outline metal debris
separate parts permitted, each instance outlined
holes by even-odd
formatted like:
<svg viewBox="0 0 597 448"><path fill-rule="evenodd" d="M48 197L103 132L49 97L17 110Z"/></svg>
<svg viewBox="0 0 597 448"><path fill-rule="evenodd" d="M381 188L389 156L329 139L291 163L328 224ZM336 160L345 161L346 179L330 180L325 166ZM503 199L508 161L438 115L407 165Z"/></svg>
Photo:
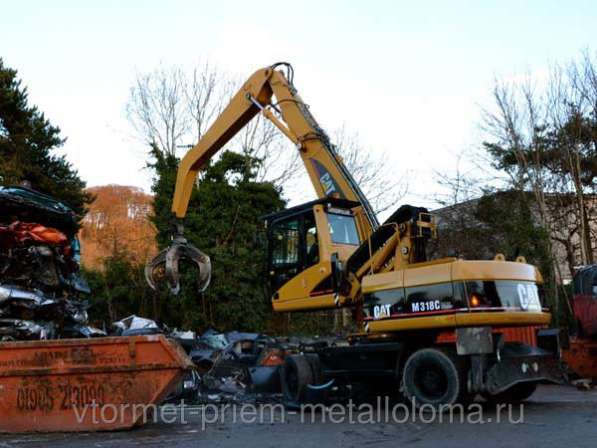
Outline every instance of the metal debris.
<svg viewBox="0 0 597 448"><path fill-rule="evenodd" d="M270 337L262 334L235 331L224 333L209 329L199 336L191 332L174 330L168 335L180 343L187 352L195 365L193 375L189 374L180 384L173 399L184 398L194 402L207 403L218 402L242 402L279 400L281 396L280 375L280 368L288 351L296 352L297 345L288 344L288 339Z"/></svg>
<svg viewBox="0 0 597 448"><path fill-rule="evenodd" d="M151 334L159 334L163 332L156 322L152 320L134 315L132 315L119 321L114 322L112 326L114 330L114 335L125 336L146 335Z"/></svg>
<svg viewBox="0 0 597 448"><path fill-rule="evenodd" d="M0 340L28 340L73 337L92 337L105 335L104 331L88 326L87 302L83 297L90 292L87 283L79 274L79 244L76 237L77 221L74 212L66 206L45 195L20 187L0 188Z"/></svg>
<svg viewBox="0 0 597 448"><path fill-rule="evenodd" d="M575 386L578 390L582 390L587 391L592 390L594 385L592 379L588 378L580 378L582 379L578 379L571 382L573 386Z"/></svg>

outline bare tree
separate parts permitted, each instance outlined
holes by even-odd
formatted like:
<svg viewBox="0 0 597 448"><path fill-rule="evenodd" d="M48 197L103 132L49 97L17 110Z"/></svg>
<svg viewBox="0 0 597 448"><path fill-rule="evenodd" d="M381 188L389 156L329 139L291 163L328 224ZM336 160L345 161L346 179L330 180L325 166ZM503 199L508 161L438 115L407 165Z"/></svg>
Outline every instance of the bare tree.
<svg viewBox="0 0 597 448"><path fill-rule="evenodd" d="M226 93L226 87L222 89L222 85L226 86L226 82L216 68L207 62L194 67L190 76L190 80L185 82L184 89L185 96L186 110L193 125L195 141L199 141L209 125L217 116L225 104L222 91Z"/></svg>
<svg viewBox="0 0 597 448"><path fill-rule="evenodd" d="M232 147L240 148L243 153L251 156L261 161L257 175L258 181L268 181L281 188L287 186L296 179L300 168L300 159L299 152L293 144L265 117L259 115L241 130L235 140L231 143Z"/></svg>
<svg viewBox="0 0 597 448"><path fill-rule="evenodd" d="M483 124L486 135L493 142L485 146L493 156L494 166L509 175L508 187L533 193L536 206L536 217L549 236L549 248L554 264L554 280L563 280L562 266L567 266L571 275L579 265L594 263L595 257L593 243L597 230L597 135L597 61L586 51L581 58L563 65L552 65L546 79L539 82L529 77L522 82L497 82L494 91L494 107L485 111Z"/></svg>
<svg viewBox="0 0 597 448"><path fill-rule="evenodd" d="M557 142L564 169L559 172L561 190L569 191L574 198L575 210L573 210L577 217L581 265L594 263L591 226L591 215L595 214L595 209L588 197L596 192L592 181L596 173L594 168L587 169L586 162L587 156L593 159L597 154L597 132L593 131L597 117L597 100L596 67L589 54L585 52L581 61L571 63L566 67L555 66L552 72L549 88L549 95L551 110L551 124L558 136Z"/></svg>
<svg viewBox="0 0 597 448"><path fill-rule="evenodd" d="M138 74L130 91L129 99L126 105L126 111L128 119L140 138L148 144L154 144L165 153L175 155L177 146L183 137L189 132L191 123L189 117L186 112L187 104L185 93L186 87L186 81L184 73L179 68L166 68L162 66L147 74Z"/></svg>
<svg viewBox="0 0 597 448"><path fill-rule="evenodd" d="M538 93L532 79L528 76L523 83L517 84L496 81L493 93L495 104L494 111L484 110L484 129L488 137L495 141L489 148L496 157L495 167L503 169L510 177L510 187L523 192L530 186L536 202L539 225L551 236L553 231L546 199L546 195L549 182L549 173L545 170L543 136L539 134L544 128L547 114L545 97ZM553 273L551 289L555 295L553 305L557 314L559 306L557 282L561 281L562 275L556 249L551 237L547 241ZM516 163L510 165L503 162L513 156Z"/></svg>
<svg viewBox="0 0 597 448"><path fill-rule="evenodd" d="M208 62L197 64L188 74L178 68L166 68L162 66L150 73L137 75L126 106L127 117L139 137L148 144L153 144L166 154L177 155L179 147L188 148L200 140L209 127L227 105L242 84L239 80L219 70ZM225 148L251 156L260 161L257 177L258 181L269 181L282 188L295 178L298 171L299 155L293 145L264 117L258 114Z"/></svg>
<svg viewBox="0 0 597 448"><path fill-rule="evenodd" d="M408 190L408 185L406 173L399 176L387 162L385 154L376 154L369 150L361 143L358 133L349 131L344 124L333 133L333 140L337 150L343 161L371 203L376 213L381 213L393 207L404 197Z"/></svg>
<svg viewBox="0 0 597 448"><path fill-rule="evenodd" d="M241 86L240 80L222 72L207 62L196 65L188 74L179 68L168 68L161 66L152 72L137 75L126 106L127 116L137 134L144 142L155 145L166 154L177 155L177 149L190 146L199 140ZM280 188L290 187L302 174L300 156L294 145L267 119L259 114L224 147L254 157L260 161L257 176L258 181L268 181ZM385 155L375 155L363 146L357 133L351 133L344 125L334 133L334 139L338 152L372 204L376 212L380 213L394 206L407 192L406 174L399 178L385 161Z"/></svg>

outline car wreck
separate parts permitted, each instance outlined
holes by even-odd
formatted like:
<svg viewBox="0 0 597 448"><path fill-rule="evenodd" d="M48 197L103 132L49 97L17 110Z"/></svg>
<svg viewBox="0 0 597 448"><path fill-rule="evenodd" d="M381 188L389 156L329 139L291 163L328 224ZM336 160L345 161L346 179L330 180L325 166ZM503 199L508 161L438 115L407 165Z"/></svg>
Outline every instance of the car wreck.
<svg viewBox="0 0 597 448"><path fill-rule="evenodd" d="M44 194L22 187L0 187L0 341L105 336L104 332L88 325L87 302L86 297L90 292L88 285L80 274L80 250L77 235L77 217L68 206Z"/></svg>
<svg viewBox="0 0 597 448"><path fill-rule="evenodd" d="M195 366L183 379L172 397L189 399L195 401L251 400L259 395L271 397L281 392L280 369L288 352L296 351L298 345L260 334L234 331L223 333L210 329L199 335L192 331L171 330L166 326L144 317L132 315L113 322L106 332L88 325L88 298L91 292L81 273L77 217L71 208L47 195L22 187L0 187L0 341L32 340L99 337L108 335L125 337L162 334L182 346Z"/></svg>

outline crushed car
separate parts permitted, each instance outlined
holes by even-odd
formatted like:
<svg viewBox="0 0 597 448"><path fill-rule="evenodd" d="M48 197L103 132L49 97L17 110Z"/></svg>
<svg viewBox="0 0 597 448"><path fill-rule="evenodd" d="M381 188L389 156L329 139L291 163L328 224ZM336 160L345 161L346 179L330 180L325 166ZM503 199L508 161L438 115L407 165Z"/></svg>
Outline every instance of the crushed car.
<svg viewBox="0 0 597 448"><path fill-rule="evenodd" d="M209 329L199 336L190 331L171 330L168 335L175 340L185 349L195 366L192 372L188 373L169 400L173 401L184 399L197 403L267 401L278 398L281 393L280 370L289 348L281 339L261 334L235 331L224 333Z"/></svg>
<svg viewBox="0 0 597 448"><path fill-rule="evenodd" d="M75 213L66 205L44 194L22 187L0 187L0 337L1 341L106 336L104 331L88 326L88 304L86 297L90 292L88 285L80 274L80 248L77 236L78 223Z"/></svg>
<svg viewBox="0 0 597 448"><path fill-rule="evenodd" d="M280 402L290 406L288 387L284 380L288 369L296 355L313 353L314 348L331 346L345 342L334 337L330 338L273 337L264 334L233 331L224 333L209 329L199 336L190 331L171 331L168 336L174 339L185 349L195 366L179 385L176 392L170 397L171 401L187 400L196 403L221 403ZM318 383L310 386L308 393L312 400L320 402L332 393L341 399L348 393L335 386L334 381Z"/></svg>

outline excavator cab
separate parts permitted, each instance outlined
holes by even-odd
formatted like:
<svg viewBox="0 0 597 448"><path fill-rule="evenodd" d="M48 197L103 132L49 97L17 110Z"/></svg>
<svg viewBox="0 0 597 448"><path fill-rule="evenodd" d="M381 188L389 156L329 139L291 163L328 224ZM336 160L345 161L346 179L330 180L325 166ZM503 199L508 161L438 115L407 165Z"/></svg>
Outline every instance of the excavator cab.
<svg viewBox="0 0 597 448"><path fill-rule="evenodd" d="M357 202L333 198L326 198L310 202L262 217L265 222L267 238L267 275L273 303L275 308L287 310L296 308L307 309L317 309L334 307L334 297L340 287L338 275L342 265L360 245L363 239L363 232L359 227L355 209L359 206Z"/></svg>

